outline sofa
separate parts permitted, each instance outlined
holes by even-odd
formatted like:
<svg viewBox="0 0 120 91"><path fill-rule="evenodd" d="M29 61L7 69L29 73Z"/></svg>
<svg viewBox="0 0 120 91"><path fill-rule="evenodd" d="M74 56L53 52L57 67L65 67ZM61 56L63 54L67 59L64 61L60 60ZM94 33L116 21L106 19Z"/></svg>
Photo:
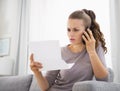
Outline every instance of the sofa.
<svg viewBox="0 0 120 91"><path fill-rule="evenodd" d="M40 91L40 89L34 76L35 75L30 74L29 75L19 76L12 76L0 77L0 91ZM113 72L109 67L109 78L108 82L98 81L97 82L94 78L92 81L87 81L79 82L75 83L72 89L72 91L120 91L120 83L115 83L113 82L114 74L113 76Z"/></svg>

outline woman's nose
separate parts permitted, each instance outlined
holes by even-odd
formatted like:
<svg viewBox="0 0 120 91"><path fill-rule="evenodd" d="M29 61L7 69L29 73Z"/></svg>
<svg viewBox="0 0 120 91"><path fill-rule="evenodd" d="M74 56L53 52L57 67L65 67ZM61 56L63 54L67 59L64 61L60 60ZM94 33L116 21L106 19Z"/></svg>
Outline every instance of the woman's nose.
<svg viewBox="0 0 120 91"><path fill-rule="evenodd" d="M69 34L71 37L74 36L74 32L72 31L70 31Z"/></svg>

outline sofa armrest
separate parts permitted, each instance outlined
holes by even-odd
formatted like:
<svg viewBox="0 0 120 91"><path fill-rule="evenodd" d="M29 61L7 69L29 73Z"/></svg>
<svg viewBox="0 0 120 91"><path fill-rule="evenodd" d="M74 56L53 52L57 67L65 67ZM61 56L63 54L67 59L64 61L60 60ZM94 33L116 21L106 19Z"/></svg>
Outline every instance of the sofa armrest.
<svg viewBox="0 0 120 91"><path fill-rule="evenodd" d="M74 84L72 91L120 91L120 83L107 82L99 81L85 81L81 82L78 82Z"/></svg>
<svg viewBox="0 0 120 91"><path fill-rule="evenodd" d="M26 75L24 76L12 76L0 77L0 91L29 91L29 90L31 83L32 79L32 75Z"/></svg>

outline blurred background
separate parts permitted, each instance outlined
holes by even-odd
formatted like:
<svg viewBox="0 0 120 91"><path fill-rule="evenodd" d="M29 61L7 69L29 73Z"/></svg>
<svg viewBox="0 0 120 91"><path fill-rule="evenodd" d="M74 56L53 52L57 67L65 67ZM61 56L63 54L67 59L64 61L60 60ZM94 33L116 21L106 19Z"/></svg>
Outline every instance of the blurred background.
<svg viewBox="0 0 120 91"><path fill-rule="evenodd" d="M92 10L95 12L96 16L96 21L99 23L101 31L102 31L106 40L106 45L108 49L108 51L106 55L105 55L107 66L107 67L112 68L115 74L115 78L114 81L116 82L120 82L120 70L119 66L120 62L120 50L119 46L120 46L119 40L120 36L119 37L120 31L119 33L120 25L119 27L120 21L120 0L106 0L102 1L94 0L64 0L0 0L0 76L13 75L23 75L31 73L29 66L29 61L28 44L30 41L49 40L58 40L60 41L60 45L61 47L69 43L66 32L67 32L67 19L70 13L71 13L76 10L87 9Z"/></svg>

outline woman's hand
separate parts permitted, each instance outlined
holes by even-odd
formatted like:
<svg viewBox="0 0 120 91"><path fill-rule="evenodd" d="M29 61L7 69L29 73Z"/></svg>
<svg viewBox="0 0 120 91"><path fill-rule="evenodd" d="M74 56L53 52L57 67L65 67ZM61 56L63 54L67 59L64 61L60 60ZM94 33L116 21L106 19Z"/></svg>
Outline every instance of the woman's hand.
<svg viewBox="0 0 120 91"><path fill-rule="evenodd" d="M31 69L34 73L40 71L38 70L43 68L43 67L41 63L34 61L34 57L33 56L35 55L31 54L30 57L30 67Z"/></svg>
<svg viewBox="0 0 120 91"><path fill-rule="evenodd" d="M91 30L89 29L87 29L88 33L85 31L84 30L84 35L82 35L83 40L85 41L86 49L89 54L95 52L95 45L96 41L93 35Z"/></svg>

